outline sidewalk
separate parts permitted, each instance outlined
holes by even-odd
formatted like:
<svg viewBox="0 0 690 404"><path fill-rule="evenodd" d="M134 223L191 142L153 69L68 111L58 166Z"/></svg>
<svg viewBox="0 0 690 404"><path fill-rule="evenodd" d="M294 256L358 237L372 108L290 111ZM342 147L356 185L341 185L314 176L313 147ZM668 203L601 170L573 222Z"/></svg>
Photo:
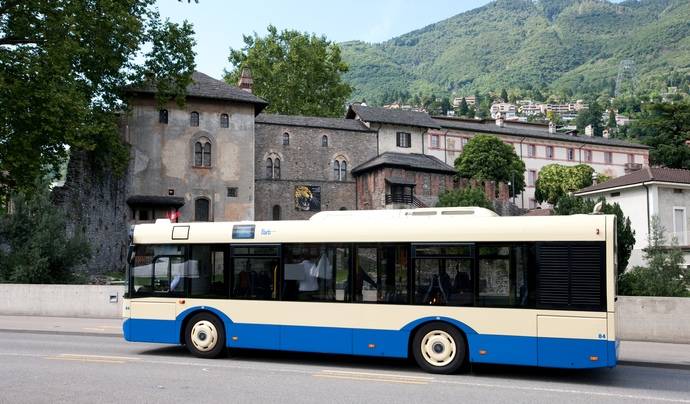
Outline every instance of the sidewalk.
<svg viewBox="0 0 690 404"><path fill-rule="evenodd" d="M77 335L122 337L122 319L106 318L79 318L57 317L19 316L0 315L0 332L48 333ZM690 345L634 341L622 341L619 356L619 365L658 367L664 367L690 370Z"/></svg>

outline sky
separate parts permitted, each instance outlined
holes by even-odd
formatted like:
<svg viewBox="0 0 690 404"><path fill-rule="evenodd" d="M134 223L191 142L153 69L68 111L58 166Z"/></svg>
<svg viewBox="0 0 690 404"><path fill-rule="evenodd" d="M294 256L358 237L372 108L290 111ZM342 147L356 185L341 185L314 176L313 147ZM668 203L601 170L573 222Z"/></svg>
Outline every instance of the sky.
<svg viewBox="0 0 690 404"><path fill-rule="evenodd" d="M194 25L196 44L195 48L197 69L216 78L221 78L224 70L230 67L227 60L230 48L239 48L243 46L242 35L256 32L260 35L265 35L267 26L273 23L279 30L292 29L326 36L330 41L340 42L355 40L376 43L389 39L486 4L489 0L352 0L345 1L311 0L255 0L251 1L207 0L192 1L158 0L157 4L162 18L167 18L176 23L186 19Z"/></svg>

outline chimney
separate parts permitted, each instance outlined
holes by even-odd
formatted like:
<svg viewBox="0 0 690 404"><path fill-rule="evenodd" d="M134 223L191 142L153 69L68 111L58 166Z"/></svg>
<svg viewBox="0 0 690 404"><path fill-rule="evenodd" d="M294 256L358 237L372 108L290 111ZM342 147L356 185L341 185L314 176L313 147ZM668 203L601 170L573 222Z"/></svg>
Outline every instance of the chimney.
<svg viewBox="0 0 690 404"><path fill-rule="evenodd" d="M592 174L592 185L597 185L598 183L598 173L594 172Z"/></svg>
<svg viewBox="0 0 690 404"><path fill-rule="evenodd" d="M593 129L592 125L587 125L585 128L585 135L591 137L593 136Z"/></svg>
<svg viewBox="0 0 690 404"><path fill-rule="evenodd" d="M252 75L250 69L246 67L242 69L240 78L238 83L238 87L244 91L251 93L252 93L253 81Z"/></svg>
<svg viewBox="0 0 690 404"><path fill-rule="evenodd" d="M555 123L550 121L549 123L548 132L550 134L555 134L556 132L556 127Z"/></svg>
<svg viewBox="0 0 690 404"><path fill-rule="evenodd" d="M604 129L603 132L603 137L605 138L609 138L610 136L609 130L608 129Z"/></svg>

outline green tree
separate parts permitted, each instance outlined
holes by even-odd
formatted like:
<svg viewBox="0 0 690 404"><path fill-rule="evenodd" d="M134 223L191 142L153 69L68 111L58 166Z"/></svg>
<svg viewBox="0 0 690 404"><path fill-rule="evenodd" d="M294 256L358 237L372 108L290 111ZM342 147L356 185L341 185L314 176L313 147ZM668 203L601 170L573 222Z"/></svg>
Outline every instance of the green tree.
<svg viewBox="0 0 690 404"><path fill-rule="evenodd" d="M690 148L685 143L690 137L690 103L659 103L646 105L639 120L634 123L629 133L650 147L650 164L676 168L690 169Z"/></svg>
<svg viewBox="0 0 690 404"><path fill-rule="evenodd" d="M122 95L124 86L144 80L159 88L161 99L182 95L191 78L194 67L192 28L187 22L178 25L168 21L162 22L154 6L154 0L133 0L125 1L91 0L55 1L49 0L0 1L0 136L0 199L5 199L11 190L24 191L34 187L36 178L57 175L70 150L92 150L103 167L110 167L122 172L127 163L129 154L118 133L117 122L119 113L127 108ZM143 63L137 63L139 55L143 56Z"/></svg>
<svg viewBox="0 0 690 404"><path fill-rule="evenodd" d="M617 260L619 281L621 276L626 270L631 253L635 244L635 232L632 228L630 218L625 216L618 203L611 204L606 202L605 198L601 197L597 200L588 199L565 195L559 199L554 207L554 213L558 215L587 214L591 214L597 202L603 202L602 213L607 214L612 214L616 216L616 227L618 246Z"/></svg>
<svg viewBox="0 0 690 404"><path fill-rule="evenodd" d="M84 263L89 256L89 246L83 238L78 236L68 237L65 232L65 220L63 212L55 208L50 200L50 192L45 182L36 185L32 194L20 193L14 194L12 200L14 209L13 213L0 216L0 245L5 244L5 248L0 249L0 282L25 283L69 283L79 279L74 272L74 266Z"/></svg>
<svg viewBox="0 0 690 404"><path fill-rule="evenodd" d="M616 114L615 110L611 108L609 111L609 115L607 124L607 128L612 129L617 127L616 118Z"/></svg>
<svg viewBox="0 0 690 404"><path fill-rule="evenodd" d="M588 108L581 110L576 117L576 125L577 129L580 133L584 133L585 129L588 125L592 126L594 136L603 136L603 123L602 118L603 114L603 110L599 103L593 101L589 103Z"/></svg>
<svg viewBox="0 0 690 404"><path fill-rule="evenodd" d="M461 117L465 117L467 116L469 111L467 102L466 101L465 97L464 96L461 100L459 107L458 112Z"/></svg>
<svg viewBox="0 0 690 404"><path fill-rule="evenodd" d="M457 207L472 206L481 207L494 210L491 203L487 198L483 190L476 188L468 187L463 189L455 189L444 192L439 195L439 200L436 206L439 207Z"/></svg>
<svg viewBox="0 0 690 404"><path fill-rule="evenodd" d="M449 97L443 97L442 101L441 102L441 111L442 115L447 115L448 111L452 109L452 105L451 105Z"/></svg>
<svg viewBox="0 0 690 404"><path fill-rule="evenodd" d="M536 181L535 186L535 199L540 203L545 201L551 204L556 204L559 199L564 196L592 184L592 175L595 169L585 164L581 164L574 166L566 166L558 164L550 164L543 167L539 173L539 177Z"/></svg>
<svg viewBox="0 0 690 404"><path fill-rule="evenodd" d="M279 33L275 26L269 25L267 29L268 33L264 38L256 34L243 37L245 46L241 49L231 49L229 61L233 68L225 75L226 81L232 84L236 83L243 68L247 67L251 69L254 80L253 93L270 101L267 111L276 113L296 115L329 116L339 117L343 115L346 102L353 88L342 80L341 75L348 71L348 65L342 60L340 47L323 36L311 35L292 30L284 30Z"/></svg>
<svg viewBox="0 0 690 404"><path fill-rule="evenodd" d="M501 90L500 97L503 102L507 102L509 101L508 94L505 88L504 88Z"/></svg>
<svg viewBox="0 0 690 404"><path fill-rule="evenodd" d="M665 236L665 230L656 215L652 219L648 245L644 250L644 256L647 267L636 267L624 273L620 278L619 290L623 294L639 296L667 296L686 297L690 296L690 270L685 267L683 253L675 239L669 244Z"/></svg>
<svg viewBox="0 0 690 404"><path fill-rule="evenodd" d="M518 194L524 190L525 184L524 180L525 164L517 155L513 147L502 142L499 138L489 135L476 135L466 143L462 153L455 161L455 166L459 176L483 181L490 180L498 182L511 183L511 196Z"/></svg>

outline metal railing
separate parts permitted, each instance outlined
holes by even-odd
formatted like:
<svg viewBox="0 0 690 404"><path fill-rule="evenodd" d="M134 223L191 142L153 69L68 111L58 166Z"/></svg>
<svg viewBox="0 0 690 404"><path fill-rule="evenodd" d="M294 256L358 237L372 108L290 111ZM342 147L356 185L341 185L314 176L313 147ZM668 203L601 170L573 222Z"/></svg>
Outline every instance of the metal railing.
<svg viewBox="0 0 690 404"><path fill-rule="evenodd" d="M397 203L408 204L412 204L413 200L413 196L409 194L386 194L385 197L385 202L388 206L388 204Z"/></svg>

